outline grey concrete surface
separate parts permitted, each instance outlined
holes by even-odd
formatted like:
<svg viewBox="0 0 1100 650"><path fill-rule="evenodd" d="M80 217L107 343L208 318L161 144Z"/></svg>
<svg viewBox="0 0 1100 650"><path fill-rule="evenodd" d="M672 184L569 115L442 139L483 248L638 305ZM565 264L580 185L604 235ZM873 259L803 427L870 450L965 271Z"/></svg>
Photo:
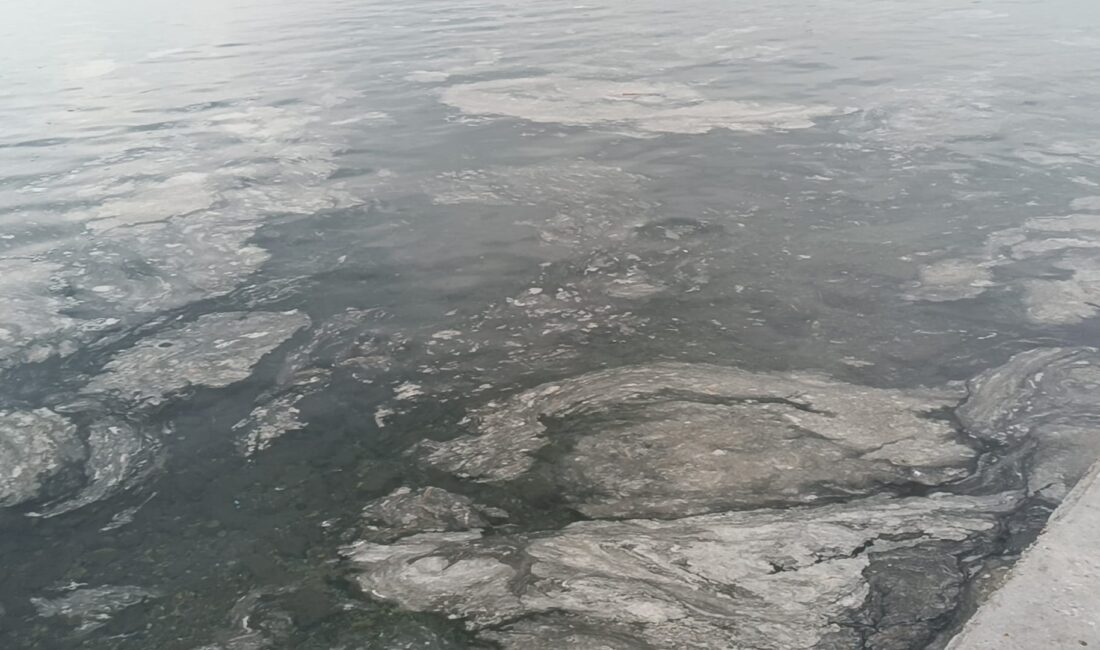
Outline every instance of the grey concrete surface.
<svg viewBox="0 0 1100 650"><path fill-rule="evenodd" d="M1052 517L1046 529L1015 566L1005 584L983 605L949 646L947 650L1052 650L1100 646L1100 463L1097 463L1067 497Z"/></svg>

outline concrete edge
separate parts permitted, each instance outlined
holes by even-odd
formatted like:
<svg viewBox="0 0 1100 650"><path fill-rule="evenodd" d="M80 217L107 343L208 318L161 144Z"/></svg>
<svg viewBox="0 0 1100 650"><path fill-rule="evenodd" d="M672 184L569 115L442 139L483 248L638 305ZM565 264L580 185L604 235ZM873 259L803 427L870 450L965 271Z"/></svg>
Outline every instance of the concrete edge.
<svg viewBox="0 0 1100 650"><path fill-rule="evenodd" d="M1054 513L1041 534L1010 570L1007 580L977 611L948 646L946 650L1052 650L1090 648L1100 649L1100 461L1077 484Z"/></svg>

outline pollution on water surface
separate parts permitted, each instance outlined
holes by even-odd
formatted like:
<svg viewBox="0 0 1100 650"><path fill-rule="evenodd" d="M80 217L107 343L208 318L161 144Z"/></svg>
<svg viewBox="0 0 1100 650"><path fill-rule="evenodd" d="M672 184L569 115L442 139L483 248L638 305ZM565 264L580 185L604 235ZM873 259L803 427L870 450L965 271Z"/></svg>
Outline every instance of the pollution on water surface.
<svg viewBox="0 0 1100 650"><path fill-rule="evenodd" d="M562 648L940 649L992 590L1100 450L1100 161L1100 5L1076 0L885 1L407 0L14 2L0 26L0 648L147 650Z"/></svg>

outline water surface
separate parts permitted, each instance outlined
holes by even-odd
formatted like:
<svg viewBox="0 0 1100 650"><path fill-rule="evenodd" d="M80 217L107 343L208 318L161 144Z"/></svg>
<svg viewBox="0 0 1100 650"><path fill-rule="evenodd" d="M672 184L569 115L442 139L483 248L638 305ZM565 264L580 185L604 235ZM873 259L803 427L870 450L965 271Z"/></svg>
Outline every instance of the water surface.
<svg viewBox="0 0 1100 650"><path fill-rule="evenodd" d="M459 623L361 598L340 567L338 548L354 539L362 505L401 486L429 484L475 492L508 505L517 530L553 529L584 516L535 486L525 495L466 486L405 453L417 442L466 432L468 413L524 389L606 368L663 361L702 362L761 372L811 371L853 384L904 389L962 381L1031 347L1094 345L1100 300L1100 83L1100 6L1080 1L792 2L475 0L77 3L13 2L0 31L0 411L55 413L85 463L52 475L35 496L0 512L0 639L5 647L190 649L248 639L247 617L263 618L264 642L303 648L468 647L475 643ZM56 598L105 584L130 588L88 618L49 614Z"/></svg>

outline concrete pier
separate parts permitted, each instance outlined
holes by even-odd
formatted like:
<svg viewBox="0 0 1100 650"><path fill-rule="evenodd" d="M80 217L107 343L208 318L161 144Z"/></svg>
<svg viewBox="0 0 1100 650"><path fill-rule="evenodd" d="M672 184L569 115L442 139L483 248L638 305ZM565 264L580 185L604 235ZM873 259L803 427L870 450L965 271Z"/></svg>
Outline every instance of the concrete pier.
<svg viewBox="0 0 1100 650"><path fill-rule="evenodd" d="M1006 583L983 604L957 637L948 645L948 650L1056 650L1088 647L1100 649L1100 464L1096 464L1075 487L1056 511L1044 531L1013 568Z"/></svg>

